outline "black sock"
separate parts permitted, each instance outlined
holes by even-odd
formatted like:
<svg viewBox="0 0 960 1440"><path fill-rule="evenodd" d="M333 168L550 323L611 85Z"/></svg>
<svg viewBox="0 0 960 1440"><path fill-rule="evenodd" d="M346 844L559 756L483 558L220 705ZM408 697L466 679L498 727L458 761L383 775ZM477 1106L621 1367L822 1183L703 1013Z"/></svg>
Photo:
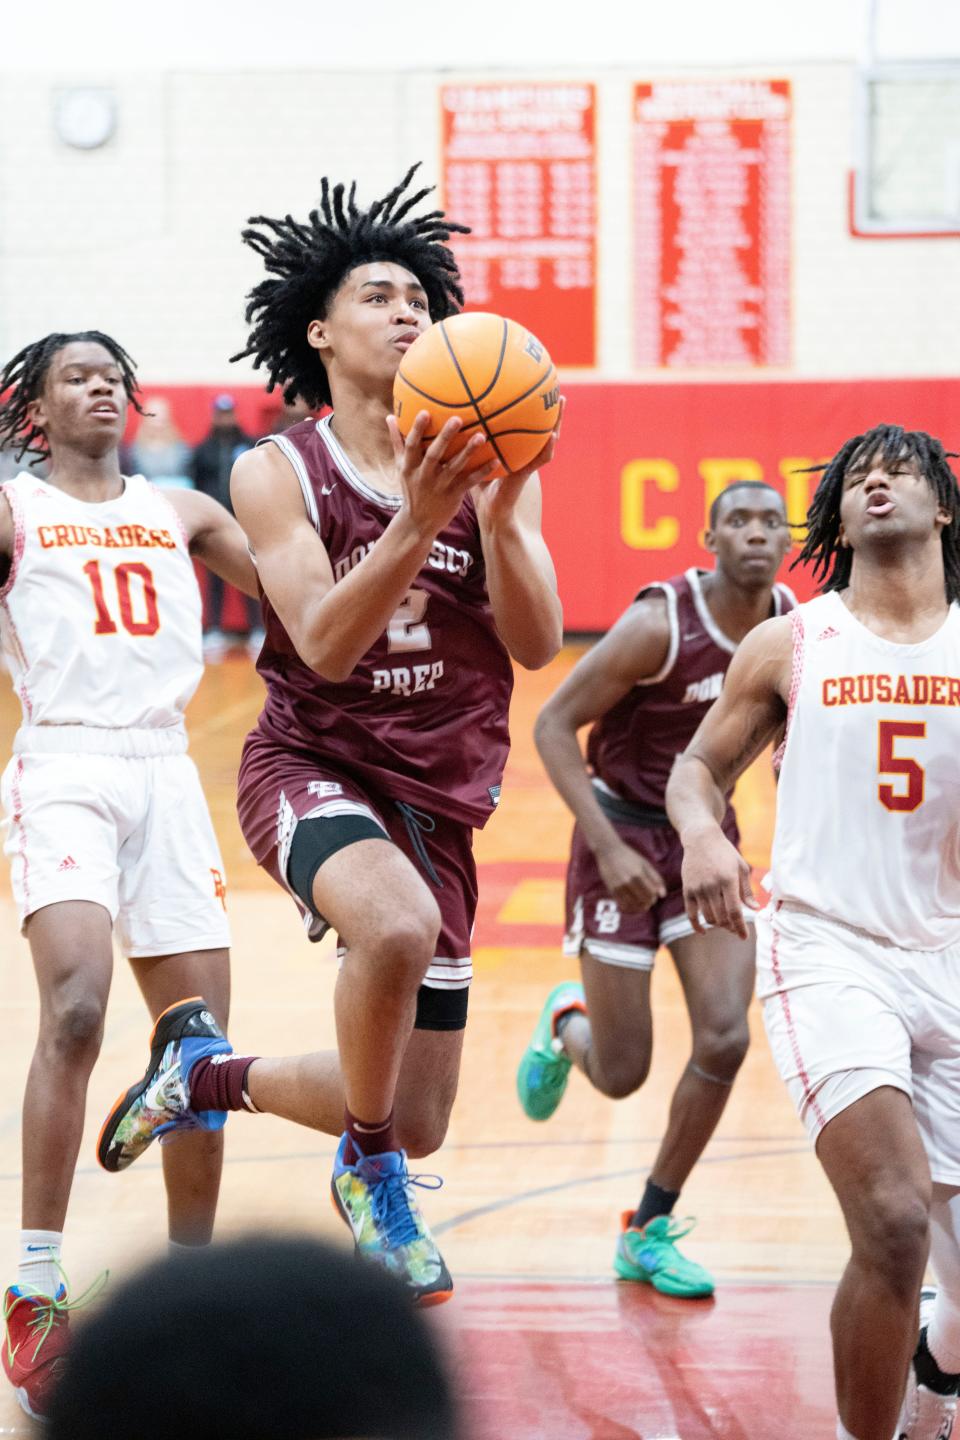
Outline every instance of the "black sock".
<svg viewBox="0 0 960 1440"><path fill-rule="evenodd" d="M650 1220L658 1216L671 1214L680 1192L674 1192L657 1186L652 1180L648 1180L641 1200L631 1220L631 1227L642 1228Z"/></svg>
<svg viewBox="0 0 960 1440"><path fill-rule="evenodd" d="M960 1374L948 1374L941 1371L927 1346L927 1331L925 1326L921 1331L913 1362L918 1382L937 1394L950 1395L956 1394L960 1385Z"/></svg>

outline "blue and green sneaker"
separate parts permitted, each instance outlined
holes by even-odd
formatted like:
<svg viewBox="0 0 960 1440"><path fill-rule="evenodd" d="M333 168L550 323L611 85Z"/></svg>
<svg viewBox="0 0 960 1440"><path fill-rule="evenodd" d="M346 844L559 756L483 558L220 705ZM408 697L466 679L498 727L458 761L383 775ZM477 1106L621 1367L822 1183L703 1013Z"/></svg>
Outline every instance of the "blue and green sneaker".
<svg viewBox="0 0 960 1440"><path fill-rule="evenodd" d="M348 1136L344 1133L337 1152L331 1186L334 1207L352 1230L358 1255L381 1265L410 1290L417 1305L424 1306L439 1304L452 1297L453 1281L412 1193L414 1184L435 1190L443 1183L438 1177L409 1175L405 1151L392 1151L373 1156L361 1156L351 1165L344 1158Z"/></svg>
<svg viewBox="0 0 960 1440"><path fill-rule="evenodd" d="M713 1279L704 1267L683 1257L676 1247L676 1242L691 1231L695 1223L691 1218L681 1223L666 1215L656 1216L641 1228L631 1227L633 1212L627 1211L622 1214L622 1232L618 1240L614 1261L614 1268L619 1278L649 1284L662 1294L683 1298L703 1298L713 1294L715 1287Z"/></svg>
<svg viewBox="0 0 960 1440"><path fill-rule="evenodd" d="M547 997L530 1041L522 1057L517 1074L517 1090L521 1105L529 1118L539 1121L547 1120L556 1110L565 1091L572 1062L564 1052L561 1040L556 1035L556 1020L565 1012L576 1010L587 1014L583 986L575 982L565 982L553 988Z"/></svg>

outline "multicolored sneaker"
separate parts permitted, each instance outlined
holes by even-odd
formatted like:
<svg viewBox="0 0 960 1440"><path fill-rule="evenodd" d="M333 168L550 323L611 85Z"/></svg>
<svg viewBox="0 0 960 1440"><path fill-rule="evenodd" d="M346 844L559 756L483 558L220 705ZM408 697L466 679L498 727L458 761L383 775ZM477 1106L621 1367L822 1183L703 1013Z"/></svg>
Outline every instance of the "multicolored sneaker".
<svg viewBox="0 0 960 1440"><path fill-rule="evenodd" d="M202 1059L233 1052L202 997L193 997L173 1005L161 1014L152 1031L150 1059L143 1078L119 1097L104 1122L97 1145L98 1162L108 1171L115 1172L127 1168L144 1152L155 1138L186 1129L220 1130L227 1119L226 1111L194 1111L190 1108L189 1077L193 1064Z"/></svg>
<svg viewBox="0 0 960 1440"><path fill-rule="evenodd" d="M553 988L547 997L530 1041L522 1057L517 1074L517 1090L521 1105L529 1118L539 1121L546 1120L556 1111L565 1091L572 1062L564 1052L561 1040L556 1035L556 1022L560 1015L573 1009L587 1014L583 986L575 982L565 982Z"/></svg>
<svg viewBox="0 0 960 1440"><path fill-rule="evenodd" d="M334 1205L353 1233L358 1254L383 1266L409 1288L417 1304L424 1306L439 1304L452 1297L453 1281L412 1193L413 1185L436 1190L442 1183L439 1177L409 1175L405 1151L393 1151L370 1157L361 1156L354 1164L346 1164L344 1157L348 1136L344 1133L337 1152L331 1184Z"/></svg>
<svg viewBox="0 0 960 1440"><path fill-rule="evenodd" d="M957 1408L957 1393L941 1394L918 1382L912 1361L909 1369L906 1389L895 1433L894 1440L948 1440L953 1432ZM937 1292L935 1287L923 1287L921 1291L919 1319L921 1332L925 1330L930 1321Z"/></svg>
<svg viewBox="0 0 960 1440"><path fill-rule="evenodd" d="M33 1419L42 1420L46 1418L52 1393L63 1369L65 1351L69 1342L69 1317L65 1288L61 1286L56 1297L30 1293L26 1288L15 1285L5 1291L3 1303L5 1334L2 1351L3 1370L14 1387L20 1407Z"/></svg>
<svg viewBox="0 0 960 1440"><path fill-rule="evenodd" d="M656 1216L640 1229L631 1225L633 1212L625 1211L621 1218L622 1228L614 1258L614 1268L619 1278L649 1284L662 1294L683 1298L700 1298L712 1295L715 1287L712 1277L702 1266L683 1257L676 1248L676 1242L692 1230L695 1221L678 1222L670 1216Z"/></svg>

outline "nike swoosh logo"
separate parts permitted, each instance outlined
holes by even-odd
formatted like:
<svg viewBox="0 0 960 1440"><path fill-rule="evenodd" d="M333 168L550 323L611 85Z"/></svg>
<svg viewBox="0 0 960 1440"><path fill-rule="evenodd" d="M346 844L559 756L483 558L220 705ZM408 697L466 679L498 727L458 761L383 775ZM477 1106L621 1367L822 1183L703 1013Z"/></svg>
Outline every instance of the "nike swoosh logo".
<svg viewBox="0 0 960 1440"><path fill-rule="evenodd" d="M336 487L336 484L331 486L323 485L321 487L321 494L325 496L331 494Z"/></svg>
<svg viewBox="0 0 960 1440"><path fill-rule="evenodd" d="M28 1252L38 1252L49 1253L52 1248L50 1245L27 1245L26 1248Z"/></svg>

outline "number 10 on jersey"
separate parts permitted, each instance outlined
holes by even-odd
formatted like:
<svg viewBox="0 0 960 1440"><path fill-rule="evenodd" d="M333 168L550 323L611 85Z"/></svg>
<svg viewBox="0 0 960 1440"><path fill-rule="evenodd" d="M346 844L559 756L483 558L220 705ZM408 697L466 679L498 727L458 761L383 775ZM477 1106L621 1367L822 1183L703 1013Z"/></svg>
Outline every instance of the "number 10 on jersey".
<svg viewBox="0 0 960 1440"><path fill-rule="evenodd" d="M152 571L143 562L123 562L116 566L113 573L116 589L118 614L124 629L133 636L153 636L160 628L157 598ZM119 630L109 606L99 560L91 560L82 568L91 585L96 617L93 632L98 635L115 635ZM135 614L135 609L141 612L142 619ZM134 583L138 592L135 599Z"/></svg>

